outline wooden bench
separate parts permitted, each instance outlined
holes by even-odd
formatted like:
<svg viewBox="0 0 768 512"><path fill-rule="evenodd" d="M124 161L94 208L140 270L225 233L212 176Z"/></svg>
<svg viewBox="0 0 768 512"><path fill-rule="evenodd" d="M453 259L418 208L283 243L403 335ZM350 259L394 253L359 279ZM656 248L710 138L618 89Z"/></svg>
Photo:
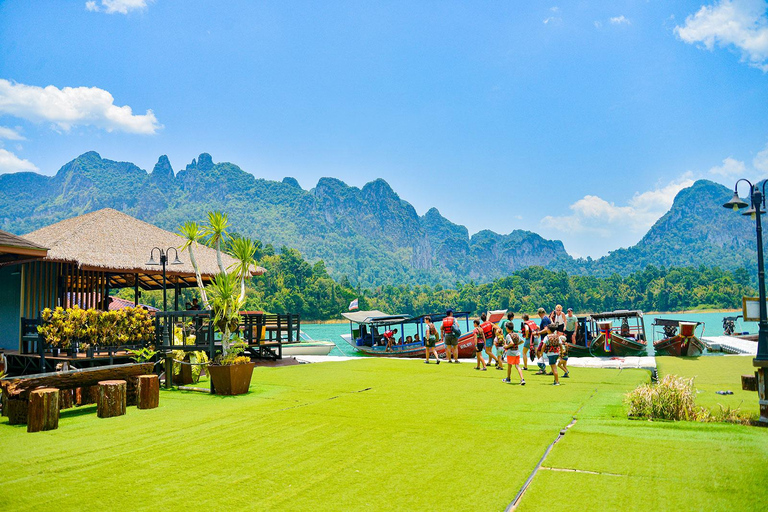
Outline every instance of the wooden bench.
<svg viewBox="0 0 768 512"><path fill-rule="evenodd" d="M153 373L154 363L147 363L135 363L98 367L79 370L73 370L4 378L0 380L0 386L3 396L3 416L9 416L9 424L25 424L26 420L30 395L33 390L40 388L54 388L60 390L67 390L97 386L101 381L112 380L125 380L133 383L132 389L135 396L136 386L135 384L139 376Z"/></svg>

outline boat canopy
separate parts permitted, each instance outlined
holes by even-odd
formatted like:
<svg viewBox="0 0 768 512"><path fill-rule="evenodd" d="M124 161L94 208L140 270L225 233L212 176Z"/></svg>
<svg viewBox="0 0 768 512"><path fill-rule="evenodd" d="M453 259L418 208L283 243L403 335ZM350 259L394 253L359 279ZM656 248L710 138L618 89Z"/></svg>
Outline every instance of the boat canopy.
<svg viewBox="0 0 768 512"><path fill-rule="evenodd" d="M620 318L643 318L643 312L639 310L615 310L617 311L592 314L591 313L590 317L595 320L607 319Z"/></svg>
<svg viewBox="0 0 768 512"><path fill-rule="evenodd" d="M369 311L359 311L342 313L343 317L351 322L361 324L399 323L403 321L411 318L410 315L402 314L390 315L377 310L371 310Z"/></svg>
<svg viewBox="0 0 768 512"><path fill-rule="evenodd" d="M702 324L702 322L694 322L683 320L666 319L656 318L654 321L653 326L668 326L679 327L680 323L695 323L697 326Z"/></svg>
<svg viewBox="0 0 768 512"><path fill-rule="evenodd" d="M444 312L439 314L427 314L416 316L410 319L407 323L418 323L423 322L426 317L430 317L434 324L440 322L448 316ZM454 312L453 315L454 318L467 318L470 316L470 312Z"/></svg>

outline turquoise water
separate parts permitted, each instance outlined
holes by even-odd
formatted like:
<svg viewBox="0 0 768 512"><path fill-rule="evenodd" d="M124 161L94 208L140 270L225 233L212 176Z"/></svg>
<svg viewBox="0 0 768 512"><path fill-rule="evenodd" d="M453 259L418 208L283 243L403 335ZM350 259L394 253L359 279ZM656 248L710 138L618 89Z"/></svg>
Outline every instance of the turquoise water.
<svg viewBox="0 0 768 512"><path fill-rule="evenodd" d="M655 315L644 315L644 321L649 350L649 355L653 355L652 342L654 338L651 325L657 317L667 319L681 320L697 322L703 322L705 326L704 335L716 336L723 334L722 321L725 316L735 316L741 313L700 312L678 313ZM333 341L336 345L329 355L340 356L358 356L362 355L345 342L340 336L349 332L349 323L325 324L306 324L302 324L302 330L314 339ZM757 333L757 322L745 322L738 321L736 327L737 331ZM700 334L700 327L696 332Z"/></svg>

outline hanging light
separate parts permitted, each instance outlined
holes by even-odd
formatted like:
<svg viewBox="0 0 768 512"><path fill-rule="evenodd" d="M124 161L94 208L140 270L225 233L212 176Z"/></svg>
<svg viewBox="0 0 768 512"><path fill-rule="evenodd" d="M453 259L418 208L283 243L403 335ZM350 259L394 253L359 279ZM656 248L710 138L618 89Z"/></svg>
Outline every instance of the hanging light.
<svg viewBox="0 0 768 512"><path fill-rule="evenodd" d="M753 221L756 217L756 210L754 206L750 206L750 208L741 214L745 216L750 216L750 217Z"/></svg>
<svg viewBox="0 0 768 512"><path fill-rule="evenodd" d="M738 195L737 191L734 191L733 197L729 201L723 205L724 208L733 209L733 211L737 211L742 208L749 206L748 204L741 199Z"/></svg>

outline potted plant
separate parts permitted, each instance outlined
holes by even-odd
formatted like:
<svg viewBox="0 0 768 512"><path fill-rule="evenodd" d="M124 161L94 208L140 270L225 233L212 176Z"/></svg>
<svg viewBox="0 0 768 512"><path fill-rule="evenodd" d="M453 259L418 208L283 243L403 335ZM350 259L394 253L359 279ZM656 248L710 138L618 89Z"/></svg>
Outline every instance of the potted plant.
<svg viewBox="0 0 768 512"><path fill-rule="evenodd" d="M220 212L209 212L208 223L203 229L195 222L187 222L179 229L186 241L181 250L188 249L190 260L194 268L205 307L213 311L213 321L217 331L221 333L221 353L207 366L213 390L217 394L233 395L247 393L255 363L251 362L249 357L243 355L246 344L239 338L239 313L245 301L245 280L250 277L256 249L251 239L229 237L226 231L228 224L227 215ZM203 239L217 250L217 260L220 271L206 288L202 286L202 281L194 256L194 246ZM229 245L230 252L237 262L225 270L222 259L222 245Z"/></svg>

